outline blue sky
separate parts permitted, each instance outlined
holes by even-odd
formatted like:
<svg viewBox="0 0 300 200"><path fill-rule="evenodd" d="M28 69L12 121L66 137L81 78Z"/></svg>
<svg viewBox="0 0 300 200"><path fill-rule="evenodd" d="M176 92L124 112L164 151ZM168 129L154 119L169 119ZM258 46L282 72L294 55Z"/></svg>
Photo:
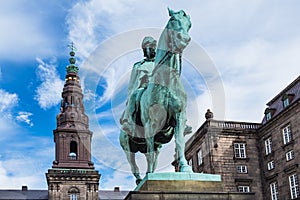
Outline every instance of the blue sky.
<svg viewBox="0 0 300 200"><path fill-rule="evenodd" d="M56 0L48 1L3 0L0 9L0 185L0 189L9 188L19 189L23 185L27 185L31 188L47 188L44 174L51 165L54 158L54 144L52 130L56 128L55 116L59 111L59 105L65 72L65 67L68 63L68 45L72 40L78 49L77 56L82 85L85 95L85 107L90 119L90 129L94 132L92 152L96 168L102 175L100 182L100 189L111 189L115 186L121 186L121 189L133 189L134 183L125 156L118 144L119 125L118 120L123 109L126 96L126 89L132 64L142 59L140 44L143 36L152 35L157 39L168 19L167 6L175 10L183 9L191 16L192 26L190 33L192 41L184 53L183 73L182 78L189 97L187 111L188 122L195 130L203 123L205 110L211 107L217 119L258 122L262 119L266 103L299 75L300 57L300 14L298 1L272 1L254 0L250 2L233 0L217 1L192 0L188 2L176 0L158 1L117 0L63 1ZM159 160L159 171L172 171L171 162L173 158L174 143L165 146ZM143 155L137 156L142 172L145 168Z"/></svg>

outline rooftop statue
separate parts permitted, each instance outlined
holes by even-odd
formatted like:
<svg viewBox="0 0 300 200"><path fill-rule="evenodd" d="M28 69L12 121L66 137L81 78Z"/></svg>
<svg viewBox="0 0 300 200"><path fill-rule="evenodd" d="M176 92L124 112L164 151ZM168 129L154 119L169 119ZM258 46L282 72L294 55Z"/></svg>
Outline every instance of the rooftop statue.
<svg viewBox="0 0 300 200"><path fill-rule="evenodd" d="M145 60L136 64L133 68L128 93L127 107L120 121L122 126L120 133L120 144L125 152L133 173L136 178L137 185L142 180L137 166L135 160L135 153L139 151L145 154L147 159L147 173L152 173L156 168L159 151L162 145L169 142L175 136L176 149L179 161L180 172L192 172L191 168L187 163L184 153L185 147L184 134L191 131L191 127L186 126L186 110L187 96L180 79L181 71L181 56L184 49L188 44L190 40L188 33L191 26L190 17L182 10L175 12L169 8L170 18L160 37L154 62L152 57L150 52L154 55L153 50L153 46L144 48ZM139 72L137 77L135 74L140 69L146 69L144 74ZM153 72L149 77L150 71Z"/></svg>

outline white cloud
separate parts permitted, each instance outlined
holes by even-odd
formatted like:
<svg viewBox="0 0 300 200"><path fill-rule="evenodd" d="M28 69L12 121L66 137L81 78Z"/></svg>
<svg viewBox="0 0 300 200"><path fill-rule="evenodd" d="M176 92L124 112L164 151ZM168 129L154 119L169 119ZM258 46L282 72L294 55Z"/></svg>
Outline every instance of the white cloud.
<svg viewBox="0 0 300 200"><path fill-rule="evenodd" d="M0 90L0 97L1 95L0 102L0 113L4 112L8 110L17 105L19 99L17 94L13 93L6 92L5 90L1 89Z"/></svg>
<svg viewBox="0 0 300 200"><path fill-rule="evenodd" d="M25 122L27 124L31 127L34 125L31 119L30 118L33 114L33 113L21 111L22 112L18 112L18 116L16 116L16 119L21 122Z"/></svg>
<svg viewBox="0 0 300 200"><path fill-rule="evenodd" d="M0 160L0 189L21 189L21 185L27 185L31 189L43 189L47 188L44 174L49 167L50 167L48 163L52 163L45 158L50 158L49 156L45 157L38 156L31 154L32 157L26 157L21 153L15 157L16 152L8 152L12 158L5 160Z"/></svg>
<svg viewBox="0 0 300 200"><path fill-rule="evenodd" d="M54 48L56 51L55 44L59 43L56 40L55 30L53 24L50 24L49 16L47 12L51 12L52 6L45 2L39 6L35 3L30 3L23 1L13 0L8 1L2 1L0 11L0 26L2 31L0 31L0 52L2 59L6 58L8 59L17 60L21 59L26 60L37 55L44 56L48 56L49 54L53 54L53 50Z"/></svg>
<svg viewBox="0 0 300 200"><path fill-rule="evenodd" d="M298 55L300 42L299 36L294 38L289 38L283 41L275 42L271 42L261 39L254 38L254 39L235 46L220 46L212 52L223 79L223 83L225 88L226 100L226 119L260 122L263 116L263 112L265 108L265 104L275 96L299 75L299 71L300 59Z"/></svg>
<svg viewBox="0 0 300 200"><path fill-rule="evenodd" d="M36 90L36 94L34 98L39 103L40 107L46 110L47 109L53 106L55 106L60 102L61 98L61 92L63 88L64 82L64 81L60 79L56 69L56 66L53 64L48 64L43 61L39 58L36 59L39 64L37 71L37 73L39 80L43 83L39 86L38 86Z"/></svg>

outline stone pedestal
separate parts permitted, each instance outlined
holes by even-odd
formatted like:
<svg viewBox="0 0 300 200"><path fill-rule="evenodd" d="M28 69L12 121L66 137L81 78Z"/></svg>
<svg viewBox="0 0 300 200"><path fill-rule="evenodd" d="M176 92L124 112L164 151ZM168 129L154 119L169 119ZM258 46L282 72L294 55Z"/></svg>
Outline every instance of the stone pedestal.
<svg viewBox="0 0 300 200"><path fill-rule="evenodd" d="M221 176L219 175L196 173L170 172L165 173L151 173L147 174L143 180L135 189L135 191L154 191L175 192L173 191L180 192L212 192L216 191L223 192L223 186L221 180Z"/></svg>
<svg viewBox="0 0 300 200"><path fill-rule="evenodd" d="M220 175L207 174L197 173L189 173L176 172L172 173L153 173L147 174L141 183L132 191L126 196L125 200L186 200L184 199L192 200L196 200L200 199L207 200L223 200L228 199L235 200L250 200L254 199L254 193L232 193L224 192L223 186Z"/></svg>

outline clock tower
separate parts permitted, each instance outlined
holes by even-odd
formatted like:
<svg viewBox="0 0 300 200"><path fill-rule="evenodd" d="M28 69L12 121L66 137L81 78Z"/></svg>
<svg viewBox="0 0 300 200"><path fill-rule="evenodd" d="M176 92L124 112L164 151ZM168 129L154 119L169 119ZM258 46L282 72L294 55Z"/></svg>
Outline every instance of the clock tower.
<svg viewBox="0 0 300 200"><path fill-rule="evenodd" d="M60 106L60 113L56 116L57 126L53 132L55 145L55 159L53 162L52 169L49 169L46 175L48 187L48 200L99 200L98 189L100 174L94 169L94 165L91 159L91 147L92 133L89 129L89 119L85 112L83 102L83 95L80 83L80 78L78 74L78 68L75 64L75 49L72 42L69 61L70 63L66 68L66 74L64 87L62 93L62 98Z"/></svg>

